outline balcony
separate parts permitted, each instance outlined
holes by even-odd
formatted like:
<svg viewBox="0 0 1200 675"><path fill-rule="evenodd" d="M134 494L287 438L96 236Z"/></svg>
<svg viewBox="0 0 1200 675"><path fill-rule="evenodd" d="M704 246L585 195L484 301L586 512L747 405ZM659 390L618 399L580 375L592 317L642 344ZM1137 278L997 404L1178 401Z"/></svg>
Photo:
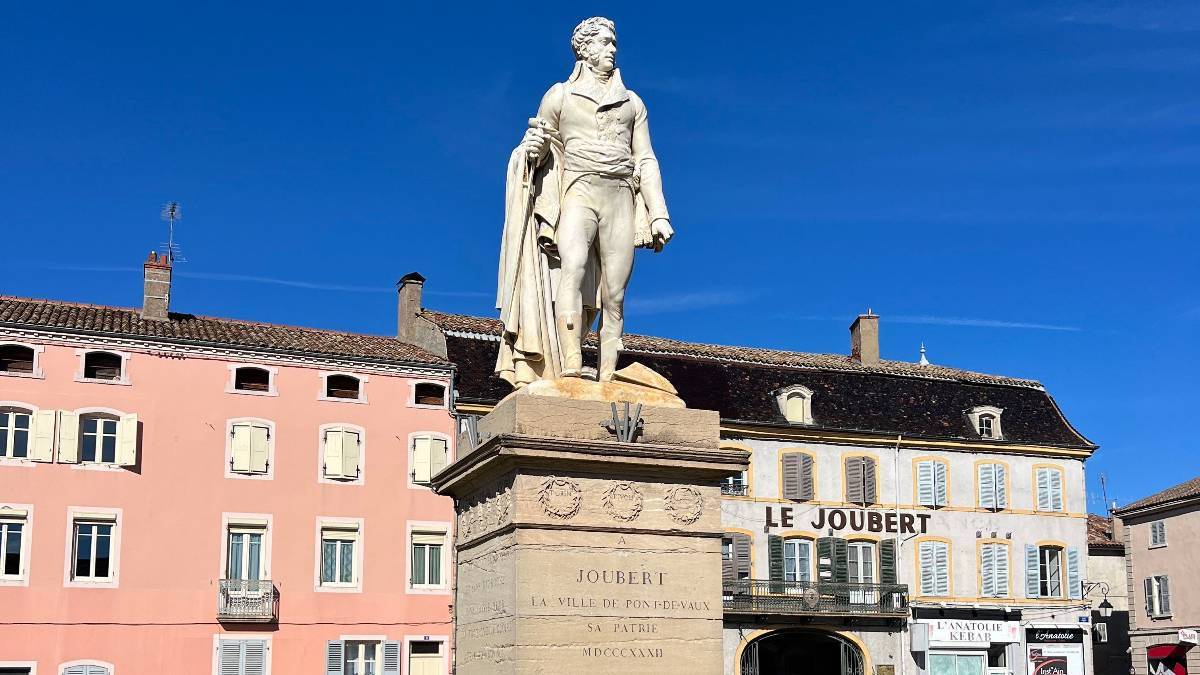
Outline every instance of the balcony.
<svg viewBox="0 0 1200 675"><path fill-rule="evenodd" d="M725 579L723 583L724 614L788 616L814 615L827 616L902 618L908 615L908 587L903 584L871 584L855 583L776 581L749 579Z"/></svg>
<svg viewBox="0 0 1200 675"><path fill-rule="evenodd" d="M748 486L746 483L737 481L726 481L721 484L721 496L748 496Z"/></svg>
<svg viewBox="0 0 1200 675"><path fill-rule="evenodd" d="M221 579L219 583L218 610L217 620L231 622L270 623L277 620L279 594L270 580L237 580Z"/></svg>

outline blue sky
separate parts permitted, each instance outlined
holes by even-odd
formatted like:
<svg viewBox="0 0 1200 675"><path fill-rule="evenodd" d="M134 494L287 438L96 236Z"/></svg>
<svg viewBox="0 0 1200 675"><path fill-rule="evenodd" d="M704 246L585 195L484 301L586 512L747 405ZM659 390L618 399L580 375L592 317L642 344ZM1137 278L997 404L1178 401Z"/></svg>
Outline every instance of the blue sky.
<svg viewBox="0 0 1200 675"><path fill-rule="evenodd" d="M294 3L27 3L8 6L0 26L0 67L5 93L0 119L0 222L9 238L0 280L2 293L128 306L138 304L140 261L166 234L157 212L168 199L184 204L179 239L188 262L179 266L172 308L193 313L380 333L395 330L394 281L412 269L429 276L426 305L448 311L491 314L505 161L545 88L570 72L569 30L582 18L601 12L617 20L624 81L646 100L677 237L663 254L640 254L630 294L629 330L694 340L845 353L851 318L869 306L882 315L883 356L914 361L923 340L934 363L1040 379L1080 430L1103 447L1088 465L1091 509L1102 509L1096 475L1107 473L1110 497L1126 502L1200 473L1199 446L1189 437L1198 401L1200 153L1200 9L1197 3L797 3L795 7L614 2L518 10L508 4Z"/></svg>

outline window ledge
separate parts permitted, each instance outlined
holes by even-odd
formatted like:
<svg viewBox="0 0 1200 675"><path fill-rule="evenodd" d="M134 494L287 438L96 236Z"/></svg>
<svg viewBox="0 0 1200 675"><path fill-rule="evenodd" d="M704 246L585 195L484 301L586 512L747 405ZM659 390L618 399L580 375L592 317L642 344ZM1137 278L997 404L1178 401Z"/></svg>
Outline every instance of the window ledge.
<svg viewBox="0 0 1200 675"><path fill-rule="evenodd" d="M45 379L42 371L38 370L30 373L7 371L0 371L0 377L7 377L31 379Z"/></svg>
<svg viewBox="0 0 1200 675"><path fill-rule="evenodd" d="M244 390L233 388L227 388L224 392L232 394L256 396L273 397L278 397L278 392L273 390L265 391Z"/></svg>
<svg viewBox="0 0 1200 675"><path fill-rule="evenodd" d="M341 485L350 485L359 486L364 485L365 481L364 477L352 478L332 477L321 475L319 482L322 484Z"/></svg>
<svg viewBox="0 0 1200 675"><path fill-rule="evenodd" d="M353 584L323 583L316 586L316 592L335 593L363 593L360 585Z"/></svg>
<svg viewBox="0 0 1200 675"><path fill-rule="evenodd" d="M126 378L114 379L92 378L88 378L80 376L76 376L74 381L78 383L88 383L123 386L130 386L131 382Z"/></svg>
<svg viewBox="0 0 1200 675"><path fill-rule="evenodd" d="M23 575L21 576L0 576L0 586L28 586L28 577Z"/></svg>
<svg viewBox="0 0 1200 675"><path fill-rule="evenodd" d="M335 397L331 397L323 395L319 395L317 398L318 401L334 402L338 403L365 404L368 402L365 396L361 396L355 399Z"/></svg>
<svg viewBox="0 0 1200 675"><path fill-rule="evenodd" d="M269 470L266 472L238 472L230 470L226 468L225 478L229 479L250 480L273 480L273 473Z"/></svg>
<svg viewBox="0 0 1200 675"><path fill-rule="evenodd" d="M69 588L96 589L114 589L118 588L118 583L113 579L90 581L92 580L73 579L64 583L64 587Z"/></svg>
<svg viewBox="0 0 1200 675"><path fill-rule="evenodd" d="M1163 544L1151 545L1148 547L1150 550L1164 548L1168 546L1168 543L1161 543Z"/></svg>
<svg viewBox="0 0 1200 675"><path fill-rule="evenodd" d="M450 595L450 591L449 587L444 585L432 586L419 585L415 586L411 585L406 589L406 593L420 595Z"/></svg>
<svg viewBox="0 0 1200 675"><path fill-rule="evenodd" d="M0 466L19 467L29 467L31 468L37 464L45 462L38 462L25 458L0 457Z"/></svg>
<svg viewBox="0 0 1200 675"><path fill-rule="evenodd" d="M72 468L78 470L92 471L109 472L115 472L122 471L125 467L114 463L80 462L72 464Z"/></svg>

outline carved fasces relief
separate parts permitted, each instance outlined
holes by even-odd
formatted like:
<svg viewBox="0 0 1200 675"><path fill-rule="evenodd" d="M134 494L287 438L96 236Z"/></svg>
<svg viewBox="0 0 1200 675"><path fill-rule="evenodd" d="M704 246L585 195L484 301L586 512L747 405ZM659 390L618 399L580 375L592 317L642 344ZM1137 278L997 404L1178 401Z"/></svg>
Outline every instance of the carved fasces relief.
<svg viewBox="0 0 1200 675"><path fill-rule="evenodd" d="M607 513L617 520L627 522L635 520L643 510L644 500L640 489L635 484L623 481L614 483L604 492L602 505Z"/></svg>
<svg viewBox="0 0 1200 675"><path fill-rule="evenodd" d="M703 498L701 493L695 488L684 486L679 486L669 489L665 499L666 509L672 519L681 524L689 525L697 521L703 513Z"/></svg>
<svg viewBox="0 0 1200 675"><path fill-rule="evenodd" d="M459 542L464 542L492 531L511 522L512 506L513 500L511 487L507 483L495 485L474 495L461 504L458 516L457 538Z"/></svg>
<svg viewBox="0 0 1200 675"><path fill-rule="evenodd" d="M563 520L568 520L572 518L579 512L582 500L582 492L578 483L572 479L551 477L544 480L539 490L538 499L547 515Z"/></svg>

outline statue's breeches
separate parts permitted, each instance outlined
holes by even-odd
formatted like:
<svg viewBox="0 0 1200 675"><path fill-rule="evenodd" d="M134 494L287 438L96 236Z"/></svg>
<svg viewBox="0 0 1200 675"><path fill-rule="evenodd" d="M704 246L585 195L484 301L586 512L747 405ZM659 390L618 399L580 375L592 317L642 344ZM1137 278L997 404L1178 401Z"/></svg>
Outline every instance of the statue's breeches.
<svg viewBox="0 0 1200 675"><path fill-rule="evenodd" d="M623 318L623 299L633 266L635 224L633 191L627 180L596 175L586 175L573 180L563 197L556 237L561 260L560 283L555 304L558 316L581 313L581 289L589 256L597 254L601 267L601 304L605 334L614 331L619 337Z"/></svg>

